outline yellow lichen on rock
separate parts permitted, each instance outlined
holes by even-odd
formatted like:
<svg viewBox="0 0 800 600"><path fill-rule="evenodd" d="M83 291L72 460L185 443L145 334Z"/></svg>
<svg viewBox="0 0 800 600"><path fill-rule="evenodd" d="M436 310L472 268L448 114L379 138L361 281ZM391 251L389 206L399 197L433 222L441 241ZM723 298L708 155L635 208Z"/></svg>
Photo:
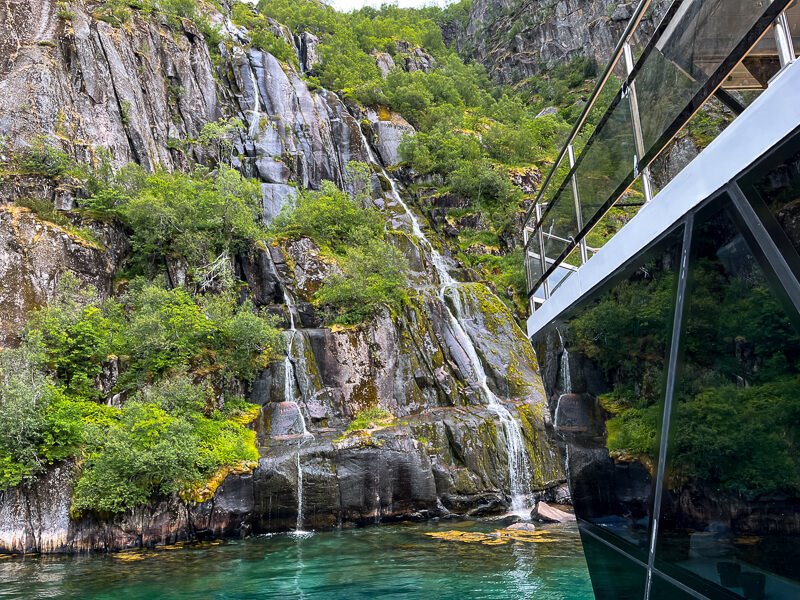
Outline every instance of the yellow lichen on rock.
<svg viewBox="0 0 800 600"><path fill-rule="evenodd" d="M234 466L223 466L216 471L207 482L198 487L183 491L179 494L184 501L199 503L205 502L211 499L214 495L219 487L229 475L241 475L251 473L257 468L258 464L256 461L243 461Z"/></svg>
<svg viewBox="0 0 800 600"><path fill-rule="evenodd" d="M453 541L465 543L479 543L485 545L503 545L512 542L543 543L552 543L560 541L547 530L535 530L531 531L523 530L511 530L505 529L486 533L459 531L435 532L427 532L425 535L432 538L447 541Z"/></svg>

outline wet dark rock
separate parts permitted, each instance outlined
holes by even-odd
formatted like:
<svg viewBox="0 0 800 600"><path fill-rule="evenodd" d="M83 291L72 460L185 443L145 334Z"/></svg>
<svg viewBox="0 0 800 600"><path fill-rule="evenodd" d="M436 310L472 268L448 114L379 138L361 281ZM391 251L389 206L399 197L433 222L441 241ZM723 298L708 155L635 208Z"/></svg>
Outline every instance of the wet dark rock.
<svg viewBox="0 0 800 600"><path fill-rule="evenodd" d="M556 431L571 438L593 438L602 441L604 438L606 414L595 397L588 394L562 394L558 400L554 418Z"/></svg>
<svg viewBox="0 0 800 600"><path fill-rule="evenodd" d="M263 248L255 248L251 252L241 254L235 264L238 274L247 284L251 298L257 306L275 305L283 303L283 294L280 281L275 273L275 266L270 252Z"/></svg>
<svg viewBox="0 0 800 600"><path fill-rule="evenodd" d="M313 71L315 66L319 64L321 60L318 51L319 39L314 35L309 32L303 32L298 36L300 51L300 60L301 66L304 72L309 73Z"/></svg>

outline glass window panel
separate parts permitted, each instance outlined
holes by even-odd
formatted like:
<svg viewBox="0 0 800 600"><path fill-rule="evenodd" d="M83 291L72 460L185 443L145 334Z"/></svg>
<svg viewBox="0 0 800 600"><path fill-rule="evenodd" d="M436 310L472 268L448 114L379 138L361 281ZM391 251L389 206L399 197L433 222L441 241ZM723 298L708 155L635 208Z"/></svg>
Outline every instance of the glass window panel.
<svg viewBox="0 0 800 600"><path fill-rule="evenodd" d="M644 596L646 580L646 569L618 551L601 542L588 533L581 526L581 535L584 551L592 582L593 589L596 599L613 598L617 600L641 600Z"/></svg>
<svg viewBox="0 0 800 600"><path fill-rule="evenodd" d="M528 287L535 285L542 275L541 262L537 252L533 257L530 252L526 252L525 264L527 277ZM530 243L531 248L538 246L537 239L534 238Z"/></svg>
<svg viewBox="0 0 800 600"><path fill-rule="evenodd" d="M550 294L552 295L575 271L562 266L558 266L548 279L548 284L550 287Z"/></svg>
<svg viewBox="0 0 800 600"><path fill-rule="evenodd" d="M598 125L591 140L581 154L576 172L577 183L584 223L588 222L608 201L624 181L632 179L636 152L631 117L629 96L625 94L619 98L618 103L610 109L606 119Z"/></svg>
<svg viewBox="0 0 800 600"><path fill-rule="evenodd" d="M654 575L649 596L650 600L687 600L696 598L696 596L688 594L681 589L677 587L658 575Z"/></svg>
<svg viewBox="0 0 800 600"><path fill-rule="evenodd" d="M574 199L572 193L572 185L568 182L554 202L550 210L545 217L542 227L544 235L545 256L549 259L556 259L562 254L577 233L577 222Z"/></svg>
<svg viewBox="0 0 800 600"><path fill-rule="evenodd" d="M656 554L657 568L688 585L699 576L723 592L746 598L800 598L800 375L800 333L794 327L747 242L736 225L726 197L721 203L695 226L681 342L681 360L676 383Z"/></svg>
<svg viewBox="0 0 800 600"><path fill-rule="evenodd" d="M636 84L642 123L645 151L649 151L690 103L693 97L709 83L709 79L729 57L738 44L753 30L772 3L766 0L684 0L662 37L645 60L636 78Z"/></svg>
<svg viewBox="0 0 800 600"><path fill-rule="evenodd" d="M554 172L548 184L547 188L545 188L541 201L542 203L549 204L558 193L570 170L569 160L566 153L565 153Z"/></svg>
<svg viewBox="0 0 800 600"><path fill-rule="evenodd" d="M554 420L556 431L566 444L573 503L578 517L593 524L642 561L647 560L651 524L654 470L657 463L664 394L665 368L672 325L681 240L680 233L673 233L653 251L646 253L635 268L606 285L603 291L584 302L534 341L547 389L555 409Z"/></svg>
<svg viewBox="0 0 800 600"><path fill-rule="evenodd" d="M742 188L746 195L763 202L786 238L782 240L780 235L776 236L774 231L772 232L776 242L783 250L791 252L786 246L786 240L794 248L796 253L800 253L800 139L794 139L783 149L781 157L769 158L769 164L774 166L760 169L747 178L747 182L742 184ZM772 229L771 223L767 222L767 230Z"/></svg>

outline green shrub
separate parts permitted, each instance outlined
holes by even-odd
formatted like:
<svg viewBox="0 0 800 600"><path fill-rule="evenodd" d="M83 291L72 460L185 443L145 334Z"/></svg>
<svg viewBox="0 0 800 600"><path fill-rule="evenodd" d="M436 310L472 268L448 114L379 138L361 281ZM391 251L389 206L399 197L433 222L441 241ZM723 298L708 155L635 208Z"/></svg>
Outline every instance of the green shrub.
<svg viewBox="0 0 800 600"><path fill-rule="evenodd" d="M607 432L607 446L610 451L620 451L625 453L653 458L657 457L659 444L658 427L661 417L661 409L657 404L641 409L626 409L621 414L610 419L606 422Z"/></svg>
<svg viewBox="0 0 800 600"><path fill-rule="evenodd" d="M18 170L26 174L34 174L52 177L57 177L68 173L71 169L75 168L75 164L69 155L62 150L52 145L43 137L35 138L29 147L15 152L14 161Z"/></svg>
<svg viewBox="0 0 800 600"><path fill-rule="evenodd" d="M282 350L283 339L272 318L256 310L249 302L238 303L233 293L194 298L184 289L167 290L138 279L120 301L99 302L93 288L81 288L74 276L64 273L51 304L33 313L25 330L21 349L0 351L0 490L38 476L50 462L86 455L75 490L73 507L76 514L91 511L104 515L126 510L157 497L194 489L219 469L258 459L254 433L244 427L258 410L233 394ZM121 374L112 392L102 392L97 381L114 356L120 357ZM121 409L102 403L115 391L132 396Z"/></svg>
<svg viewBox="0 0 800 600"><path fill-rule="evenodd" d="M135 386L142 381L152 381L167 373L188 370L217 377L216 382L223 383L236 379L249 382L262 367L282 350L283 341L273 317L256 311L250 302L238 305L232 295L210 296L198 301L182 288L168 290L152 285L138 283L123 299L126 315L121 335L121 352L130 357L130 367L122 379L125 386Z"/></svg>
<svg viewBox="0 0 800 600"><path fill-rule="evenodd" d="M104 408L89 402L72 400L64 395L52 377L45 373L42 362L43 358L36 349L24 345L18 349L0 351L0 490L18 485L39 475L49 463L76 455L82 443L85 420Z"/></svg>
<svg viewBox="0 0 800 600"><path fill-rule="evenodd" d="M295 206L287 205L273 222L271 228L272 234L294 238L303 236L312 238L316 243L335 252L345 251L348 247L361 245L372 239L383 236L384 220L380 212L371 207L365 207L347 193L340 190L332 182L326 181L319 192L305 191L300 194Z"/></svg>
<svg viewBox="0 0 800 600"><path fill-rule="evenodd" d="M348 426L346 433L373 428L377 426L384 425L394 419L393 415L387 410L377 407L371 407L358 412Z"/></svg>
<svg viewBox="0 0 800 600"><path fill-rule="evenodd" d="M397 310L406 297L406 277L408 265L404 255L385 240L384 219L378 210L370 206L364 206L368 195L365 191L367 171L356 164L350 166L350 183L358 197L339 190L332 182L324 182L320 192L302 192L295 206L287 206L271 225L271 233L276 236L294 238L304 236L311 238L327 253L339 263L342 273L329 278L315 295L314 302L325 309L329 322L344 324L356 324L372 316L384 305Z"/></svg>
<svg viewBox="0 0 800 600"><path fill-rule="evenodd" d="M150 273L163 269L165 259L182 260L188 265L190 279L199 270L209 265L222 255L231 255L246 248L255 240L263 236L260 222L260 189L257 182L245 179L234 169L220 165L214 177L205 169L198 167L191 174L159 172L141 178L126 189L126 183L112 186L113 191L95 200L90 206L114 205L114 211L134 230L131 237L132 251L131 262L135 272ZM130 180L132 172L122 174Z"/></svg>
<svg viewBox="0 0 800 600"><path fill-rule="evenodd" d="M251 44L271 54L281 61L291 65L297 69L299 66L297 56L292 46L281 36L275 34L272 26L264 15L255 10L252 6L244 3L235 3L232 10L232 19L235 24L246 28L250 34Z"/></svg>
<svg viewBox="0 0 800 600"><path fill-rule="evenodd" d="M42 447L47 426L45 412L54 395L52 384L37 367L34 356L20 350L3 350L0 354L0 489L17 485L26 479L40 472L46 463Z"/></svg>
<svg viewBox="0 0 800 600"><path fill-rule="evenodd" d="M229 408L227 413L208 408L215 404L208 391L192 383L188 377L180 376L146 387L126 404L112 423L87 426L87 443L90 449L74 492L72 511L76 514L92 511L102 516L122 512L156 499L182 492L189 492L212 476L216 470L258 460L258 452L255 447L255 433L229 418L236 413ZM231 407L251 406L235 400Z"/></svg>
<svg viewBox="0 0 800 600"><path fill-rule="evenodd" d="M74 490L71 511L76 515L91 511L104 515L118 513L145 504L152 497L164 497L197 483L203 477L197 465L197 440L188 421L171 416L157 405L131 401L120 411L119 422L110 427L91 427L88 434L91 450L86 458Z"/></svg>
<svg viewBox="0 0 800 600"><path fill-rule="evenodd" d="M408 265L404 255L395 247L382 240L371 240L365 246L348 249L340 259L342 274L334 276L324 284L315 297L316 303L327 308L332 322L347 325L359 323L374 315L384 306L398 311L407 296L406 288L407 284L406 276Z"/></svg>

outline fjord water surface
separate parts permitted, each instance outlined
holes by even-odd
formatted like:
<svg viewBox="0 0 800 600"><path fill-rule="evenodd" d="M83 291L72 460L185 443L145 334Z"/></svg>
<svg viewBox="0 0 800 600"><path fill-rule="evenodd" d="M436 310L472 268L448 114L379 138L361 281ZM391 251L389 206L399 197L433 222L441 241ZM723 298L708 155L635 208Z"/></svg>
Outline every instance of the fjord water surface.
<svg viewBox="0 0 800 600"><path fill-rule="evenodd" d="M492 522L444 521L435 523L386 525L317 533L307 538L281 534L178 548L73 557L7 558L0 560L0 598L30 600L47 598L92 600L285 599L330 600L391 598L404 600L441 599L487 599L585 600L593 597L576 527L563 525L541 526L534 535L505 539L496 533L503 526Z"/></svg>

